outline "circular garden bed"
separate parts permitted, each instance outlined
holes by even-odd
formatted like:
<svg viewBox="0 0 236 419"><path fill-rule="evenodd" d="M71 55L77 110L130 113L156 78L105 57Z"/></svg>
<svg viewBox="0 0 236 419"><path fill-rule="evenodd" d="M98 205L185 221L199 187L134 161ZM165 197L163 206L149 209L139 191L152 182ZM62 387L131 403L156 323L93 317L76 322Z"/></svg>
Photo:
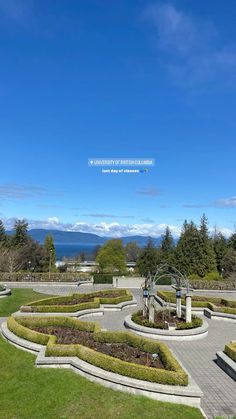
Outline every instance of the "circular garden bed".
<svg viewBox="0 0 236 419"><path fill-rule="evenodd" d="M131 318L133 322L139 325L151 328L160 329L169 329L168 325L170 325L177 330L191 329L201 327L203 323L202 319L193 315L192 318L192 322L186 323L184 317L178 318L176 314L176 311L172 310L171 311L167 310L160 310L155 312L154 318L154 322L150 322L147 318L143 316L143 312L139 311L133 314Z"/></svg>

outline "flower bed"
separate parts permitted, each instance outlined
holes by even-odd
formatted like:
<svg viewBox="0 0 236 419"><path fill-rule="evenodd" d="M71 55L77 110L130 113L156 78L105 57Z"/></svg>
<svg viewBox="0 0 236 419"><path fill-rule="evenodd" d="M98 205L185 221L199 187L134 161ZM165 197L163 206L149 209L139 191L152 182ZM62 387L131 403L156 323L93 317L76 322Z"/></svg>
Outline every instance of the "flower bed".
<svg viewBox="0 0 236 419"><path fill-rule="evenodd" d="M236 314L236 301L233 301L225 299L214 297L203 296L193 295L192 298L192 307L206 307L212 310L213 311L221 312L231 314ZM157 294L160 298L167 302L174 303L175 305L176 301L175 292L165 291L158 291ZM185 300L183 296L181 299L181 303L184 307L185 304Z"/></svg>
<svg viewBox="0 0 236 419"><path fill-rule="evenodd" d="M44 299L29 303L26 305L21 307L21 311L26 312L60 312L64 313L75 312L88 309L99 308L101 304L113 304L115 305L127 301L131 301L133 298L131 293L127 290L106 290L97 292L81 294L76 293L69 296L63 296Z"/></svg>
<svg viewBox="0 0 236 419"><path fill-rule="evenodd" d="M46 356L58 357L71 356L76 356L85 361L93 365L112 372L137 379L158 383L171 385L184 386L188 386L188 376L171 353L165 344L138 337L128 332L101 332L99 324L88 322L83 322L71 318L61 317L9 317L7 322L9 330L21 338L46 346ZM61 328L65 328L64 336L65 338L69 328L78 341L81 338L83 343L58 343L58 335L50 335L58 328L59 333L61 333ZM132 353L132 360L137 355L137 359L146 357L146 365L136 362L128 362L113 356L115 351L116 355L124 349ZM90 345L92 341L93 348L89 347L87 335L82 340L80 332L85 332L93 334L89 337ZM158 358L158 365L151 365L152 354L156 354L154 358ZM102 353L101 348L110 348L105 350L110 354Z"/></svg>
<svg viewBox="0 0 236 419"><path fill-rule="evenodd" d="M155 322L150 322L149 320L144 318L142 314L142 311L139 311L133 314L131 318L133 322L142 326L158 329L166 329L167 323L163 320L160 319L162 311L160 310L158 314L159 314L159 316L155 318ZM181 330L197 328L202 326L203 322L201 318L194 316L192 316L192 322L190 322L186 323L183 318L179 319L174 315L175 313L173 310L171 313L170 321L176 323L176 330Z"/></svg>

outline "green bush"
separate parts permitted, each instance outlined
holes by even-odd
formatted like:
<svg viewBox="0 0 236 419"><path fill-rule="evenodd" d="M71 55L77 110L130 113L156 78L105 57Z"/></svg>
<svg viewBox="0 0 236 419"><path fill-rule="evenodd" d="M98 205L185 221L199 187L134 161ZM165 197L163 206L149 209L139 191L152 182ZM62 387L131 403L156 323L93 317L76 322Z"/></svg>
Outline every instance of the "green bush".
<svg viewBox="0 0 236 419"><path fill-rule="evenodd" d="M182 323L177 324L177 330L193 329L194 328L201 327L203 323L203 320L201 318L194 316L192 316L192 322Z"/></svg>
<svg viewBox="0 0 236 419"><path fill-rule="evenodd" d="M224 352L234 361L236 362L236 341L232 342L226 345L225 346Z"/></svg>
<svg viewBox="0 0 236 419"><path fill-rule="evenodd" d="M210 302L206 304L208 305L207 306L211 311L223 313L236 315L236 308L226 307L220 307L215 305Z"/></svg>
<svg viewBox="0 0 236 419"><path fill-rule="evenodd" d="M100 307L100 304L119 304L119 303L132 300L132 294L128 290L123 289L119 290L112 290L113 297L98 297L101 295L109 295L111 292L111 290L99 291L86 294L81 294L77 293L70 296L66 296L54 297L44 299L29 303L26 305L21 307L21 311L26 312L33 312L37 313L48 312L55 312L66 313L73 312ZM77 298L82 298L85 297L90 297L92 301L70 305L66 305L65 303Z"/></svg>
<svg viewBox="0 0 236 419"><path fill-rule="evenodd" d="M31 306L31 311L37 313L41 313L48 312L48 313L52 312L57 313L55 312L64 313L70 313L88 309L99 308L100 304L99 299L98 301L82 303L74 305L47 305ZM24 307L23 307L21 311L24 311Z"/></svg>
<svg viewBox="0 0 236 419"><path fill-rule="evenodd" d="M221 299L221 303L225 306L227 307L236 308L236 301L233 301L225 299Z"/></svg>
<svg viewBox="0 0 236 419"><path fill-rule="evenodd" d="M139 312L133 313L131 318L133 322L142 326L147 327L160 329L164 329L165 328L165 324L161 323L153 322L153 323L148 321L150 320L147 319L143 319L142 316L142 311L137 311Z"/></svg>
<svg viewBox="0 0 236 419"><path fill-rule="evenodd" d="M197 274L190 274L188 277L188 278L190 281L193 280L198 280L203 279Z"/></svg>
<svg viewBox="0 0 236 419"><path fill-rule="evenodd" d="M215 271L217 272L212 271L214 272L210 272L205 275L203 279L203 280L210 281L214 280L215 281L219 281L221 278L219 272Z"/></svg>
<svg viewBox="0 0 236 419"><path fill-rule="evenodd" d="M166 277L168 278L162 277L164 278L159 278L156 283L158 285L171 285L171 278Z"/></svg>
<svg viewBox="0 0 236 419"><path fill-rule="evenodd" d="M231 314L236 314L236 301L232 301L230 300L213 297L203 296L193 295L192 298L192 307L207 307L211 309L212 311L216 311L223 312ZM165 301L168 302L172 303L176 303L175 293L174 292L166 291L159 291L158 290L157 295ZM181 304L185 306L185 300L183 296L181 299ZM218 307L217 304L222 304L226 307Z"/></svg>
<svg viewBox="0 0 236 419"><path fill-rule="evenodd" d="M6 289L6 287L2 284L0 284L0 292L7 290Z"/></svg>
<svg viewBox="0 0 236 419"><path fill-rule="evenodd" d="M47 344L46 351L46 356L77 356L81 359L91 364L109 371L130 377L163 384L187 386L188 382L188 376L179 364L165 344L156 342L136 336L128 332L101 332L99 326L94 323L88 323L73 319L64 317L16 317L18 318L8 317L8 326L11 331L20 337L42 344ZM67 345L56 344L56 337L40 333L29 329L29 327L42 326L48 326L50 325L75 327L82 330L86 330L91 331L94 327L94 338L99 341L106 342L124 342L143 351L151 353L158 353L165 369L160 369L132 363L126 362L114 357L109 356L79 344Z"/></svg>
<svg viewBox="0 0 236 419"><path fill-rule="evenodd" d="M94 284L112 284L113 282L113 276L112 274L104 273L94 273L93 276Z"/></svg>
<svg viewBox="0 0 236 419"><path fill-rule="evenodd" d="M161 323L151 322L147 319L146 320L142 319L142 311L139 311L135 313L131 317L133 322L143 326L152 328L161 329L165 329L165 324ZM203 322L204 321L200 318L195 316L192 316L192 322L185 323L181 323L177 324L176 329L178 330L191 329L202 326Z"/></svg>
<svg viewBox="0 0 236 419"><path fill-rule="evenodd" d="M203 289L208 290L206 289L217 290L235 290L236 288L236 280L228 280L230 279L219 281L206 281L202 279L200 280L192 280L190 281L191 285L194 289Z"/></svg>

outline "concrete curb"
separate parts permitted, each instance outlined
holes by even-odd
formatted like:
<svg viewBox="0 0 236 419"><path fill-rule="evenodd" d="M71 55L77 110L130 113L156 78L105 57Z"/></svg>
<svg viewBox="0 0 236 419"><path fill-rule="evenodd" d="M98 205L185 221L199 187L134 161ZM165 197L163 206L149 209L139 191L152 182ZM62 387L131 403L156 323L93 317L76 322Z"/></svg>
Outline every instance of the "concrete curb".
<svg viewBox="0 0 236 419"><path fill-rule="evenodd" d="M222 351L220 351L216 353L217 359L217 365L225 371L229 376L233 378L234 381L236 381L236 362L234 361L227 355Z"/></svg>
<svg viewBox="0 0 236 419"><path fill-rule="evenodd" d="M18 337L8 330L6 323L3 323L1 329L3 336L11 343L23 349L37 353L36 364L37 367L63 368L72 368L73 370L91 381L96 382L110 388L137 395L143 395L151 398L157 400L175 403L181 403L189 406L200 407L201 398L204 394L189 374L189 383L187 387L166 385L135 379L110 372L94 366L76 357L45 357L45 346L39 345Z"/></svg>
<svg viewBox="0 0 236 419"><path fill-rule="evenodd" d="M208 332L208 323L203 319L203 326L194 329L178 330L167 330L151 328L139 325L133 322L129 314L124 321L125 326L133 332L144 337L156 340L168 340L183 341L187 341L201 339L207 336Z"/></svg>
<svg viewBox="0 0 236 419"><path fill-rule="evenodd" d="M0 292L0 298L4 298L10 295L11 295L11 289L7 288L5 290L1 291Z"/></svg>
<svg viewBox="0 0 236 419"><path fill-rule="evenodd" d="M227 321L236 321L236 315L226 313L218 312L213 311L207 308L205 309L204 310L204 315L209 318L212 319L222 320Z"/></svg>

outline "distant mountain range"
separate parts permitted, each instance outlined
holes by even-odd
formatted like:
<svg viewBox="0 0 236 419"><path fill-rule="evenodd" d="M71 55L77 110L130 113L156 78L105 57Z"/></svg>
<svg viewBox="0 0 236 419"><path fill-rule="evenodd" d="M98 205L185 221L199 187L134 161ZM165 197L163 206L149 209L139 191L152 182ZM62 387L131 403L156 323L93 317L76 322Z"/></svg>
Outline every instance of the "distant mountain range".
<svg viewBox="0 0 236 419"><path fill-rule="evenodd" d="M90 245L100 245L104 244L108 240L112 238L108 237L101 237L95 234L79 232L74 232L57 230L37 229L32 229L27 232L32 238L40 243L43 243L47 235L52 235L54 239L54 244L67 244ZM141 236L137 235L135 236L121 237L123 244L127 244L129 242L136 242L140 246L145 246L150 238L152 239L155 245L159 245L161 241L161 237L156 238L152 238L147 236ZM8 231L7 234L12 234L12 231Z"/></svg>

